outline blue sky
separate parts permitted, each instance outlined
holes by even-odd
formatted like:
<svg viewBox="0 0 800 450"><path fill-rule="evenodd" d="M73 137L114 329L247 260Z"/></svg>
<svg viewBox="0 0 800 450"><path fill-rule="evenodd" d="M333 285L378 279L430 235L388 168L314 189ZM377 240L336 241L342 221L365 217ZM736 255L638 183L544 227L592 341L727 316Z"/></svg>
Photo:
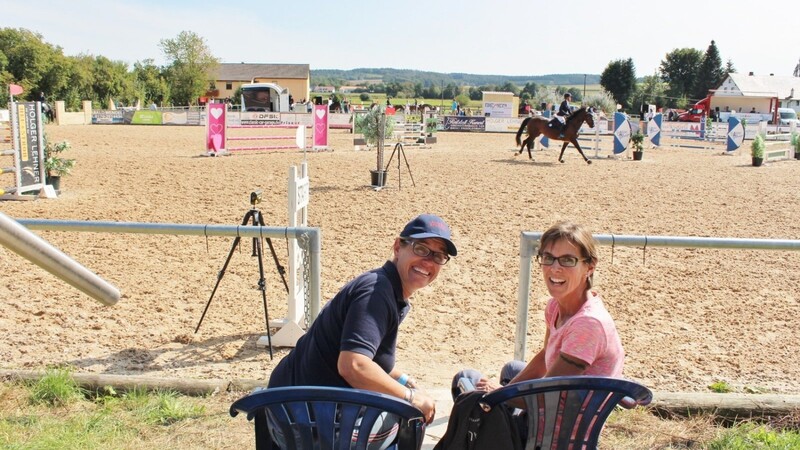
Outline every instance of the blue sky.
<svg viewBox="0 0 800 450"><path fill-rule="evenodd" d="M75 0L66 1L0 0L0 27L26 28L42 34L46 42L61 46L67 55L93 54L131 63L150 58L161 64L165 63L158 41L174 37L185 29L204 37L213 54L225 62L310 64L311 69L396 68L451 73L518 75L539 75L555 73L601 73L611 60L633 58L637 76L652 75L667 53L677 48L692 47L704 52L712 39L716 41L724 64L730 58L739 72L754 72L758 75L791 75L800 55L800 36L795 25L783 19L800 15L800 1L784 0L733 6L733 2L686 0L630 2L505 0L491 2L472 0L448 1L297 1L281 2L240 0L236 2L168 0L155 1Z"/></svg>

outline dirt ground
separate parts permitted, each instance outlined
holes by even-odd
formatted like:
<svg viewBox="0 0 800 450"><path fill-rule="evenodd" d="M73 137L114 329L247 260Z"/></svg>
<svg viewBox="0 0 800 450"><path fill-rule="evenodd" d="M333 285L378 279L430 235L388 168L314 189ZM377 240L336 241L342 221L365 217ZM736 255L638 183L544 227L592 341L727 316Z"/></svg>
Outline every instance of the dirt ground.
<svg viewBox="0 0 800 450"><path fill-rule="evenodd" d="M718 150L647 149L642 162L601 158L588 166L569 148L565 164L558 164L556 150L537 152L533 163L526 156L512 157L512 134L441 133L432 149L405 148L416 188L403 164L399 182L394 163L385 190L371 190L369 170L376 167L375 151L354 151L350 133L331 131L332 151L307 154L311 183L309 225L322 228L322 296L327 301L346 281L390 258L393 239L408 219L424 211L439 214L450 224L460 253L442 271L436 283L414 295L412 313L402 326L397 365L430 387L446 387L453 373L466 365L494 374L513 356L521 231L542 231L560 218L587 224L594 233L800 239L799 161L773 162L754 169L746 150L735 156L722 156ZM230 238L38 231L47 240L118 287L124 295L116 306L105 307L4 247L0 249L0 369L39 369L52 364L68 364L83 372L191 378L265 378L288 349L277 350L274 360L255 344L265 328L256 261L247 242L235 253L198 334L193 333L232 243ZM800 307L800 252L602 247L595 281L618 327L627 354L624 375L659 391L705 391L713 381L724 381L739 390L800 394L800 366L795 361L800 335L797 319ZM218 158L203 157L203 127L91 126L48 126L50 140L69 140L77 166L63 181L59 199L0 203L0 209L10 217L195 224L238 224L249 208L249 192L264 189L263 211L267 225L284 226L287 222L287 177L289 166L301 164L305 155L297 151L240 154ZM541 346L546 292L539 269L534 268L527 349L529 358ZM286 315L286 295L271 259L265 259L270 318ZM286 241L273 240L278 258L286 264ZM2 175L3 187L14 183Z"/></svg>

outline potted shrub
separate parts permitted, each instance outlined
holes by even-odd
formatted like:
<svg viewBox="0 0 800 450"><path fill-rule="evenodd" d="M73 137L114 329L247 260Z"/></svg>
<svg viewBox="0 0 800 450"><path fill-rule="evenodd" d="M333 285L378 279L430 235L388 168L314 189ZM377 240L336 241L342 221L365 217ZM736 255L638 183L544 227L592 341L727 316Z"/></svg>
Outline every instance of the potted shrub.
<svg viewBox="0 0 800 450"><path fill-rule="evenodd" d="M63 141L53 144L45 139L45 146L44 150L46 178L46 183L52 185L56 192L60 190L60 178L69 174L75 165L76 160L63 157L63 153L69 149L70 145L68 141Z"/></svg>
<svg viewBox="0 0 800 450"><path fill-rule="evenodd" d="M427 136L425 140L425 144L436 143L436 138L434 134L437 130L438 123L438 119L434 117L428 117L425 121L425 129Z"/></svg>
<svg viewBox="0 0 800 450"><path fill-rule="evenodd" d="M791 144L795 154L795 159L796 159L800 160L800 134L796 133L792 133L791 140Z"/></svg>
<svg viewBox="0 0 800 450"><path fill-rule="evenodd" d="M357 116L355 124L356 133L360 131L368 145L377 145L377 166L375 170L370 170L372 186L381 187L385 186L387 171L382 167L383 161L384 143L384 139L391 136L394 130L394 118L391 116L386 116L384 108L375 107L365 114ZM381 133L381 120L384 124L383 129L383 133Z"/></svg>
<svg viewBox="0 0 800 450"><path fill-rule="evenodd" d="M633 159L637 161L642 160L644 145L643 147L644 138L644 134L640 133L642 132L638 130L633 134L631 135L631 139L630 141L633 148Z"/></svg>
<svg viewBox="0 0 800 450"><path fill-rule="evenodd" d="M766 147L765 143L764 138L761 134L757 134L751 144L752 165L757 167L762 165L764 156L765 147Z"/></svg>

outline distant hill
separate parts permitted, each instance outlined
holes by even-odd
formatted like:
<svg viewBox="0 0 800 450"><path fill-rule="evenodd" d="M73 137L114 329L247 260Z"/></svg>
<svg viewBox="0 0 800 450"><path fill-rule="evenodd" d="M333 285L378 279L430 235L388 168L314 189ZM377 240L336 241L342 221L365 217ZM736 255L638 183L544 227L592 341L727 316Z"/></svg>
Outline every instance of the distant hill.
<svg viewBox="0 0 800 450"><path fill-rule="evenodd" d="M528 83L551 85L582 85L584 81L584 74L557 74L518 76L496 75L484 75L460 73L443 73L413 70L385 68L358 68L349 70L321 69L311 69L311 85L342 85L355 84L366 81L388 83L399 82L420 83L424 86L438 86L442 84L454 84L458 86L471 86L500 85L510 82L521 87ZM600 75L587 73L585 81L588 84L600 84Z"/></svg>

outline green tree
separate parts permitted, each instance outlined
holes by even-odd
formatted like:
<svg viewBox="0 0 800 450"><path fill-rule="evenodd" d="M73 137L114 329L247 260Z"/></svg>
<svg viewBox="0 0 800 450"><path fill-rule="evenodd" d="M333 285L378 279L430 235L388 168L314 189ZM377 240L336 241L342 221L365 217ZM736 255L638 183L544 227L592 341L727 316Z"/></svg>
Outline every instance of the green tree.
<svg viewBox="0 0 800 450"><path fill-rule="evenodd" d="M529 82L524 85L524 86L521 91L521 93L525 93L529 94L530 98L534 98L537 94L538 86L535 82Z"/></svg>
<svg viewBox="0 0 800 450"><path fill-rule="evenodd" d="M714 40L712 40L704 55L700 65L698 69L693 92L695 97L699 98L703 98L707 96L709 90L717 88L722 82L724 77L721 59Z"/></svg>
<svg viewBox="0 0 800 450"><path fill-rule="evenodd" d="M519 95L520 91L519 87L515 84L509 81L510 82L505 82L503 85L498 87L497 91L502 92L510 92L517 96Z"/></svg>
<svg viewBox="0 0 800 450"><path fill-rule="evenodd" d="M728 75L732 73L736 73L736 70L733 63L731 59L728 59L726 63L725 67L723 70L723 82ZM798 64L798 67L800 67L800 64Z"/></svg>
<svg viewBox="0 0 800 450"><path fill-rule="evenodd" d="M81 54L77 56L68 57L71 65L69 72L69 79L67 86L62 95L65 105L68 110L80 109L82 100L89 100L93 102L93 108L106 109L107 105L101 104L100 98L98 98L94 91L94 56Z"/></svg>
<svg viewBox="0 0 800 450"><path fill-rule="evenodd" d="M45 92L49 97L54 93L62 89L68 77L62 70L66 62L61 48L44 42L40 34L24 29L2 28L0 32L0 50L5 56L4 73L3 78L20 85L25 89L24 97L28 99L35 99L39 92Z"/></svg>
<svg viewBox="0 0 800 450"><path fill-rule="evenodd" d="M175 39L161 39L160 44L161 48L169 63L167 67L167 80L172 87L172 96L176 104L186 105L192 104L198 96L204 95L213 79L219 62L218 58L213 56L204 39L192 31L181 31Z"/></svg>
<svg viewBox="0 0 800 450"><path fill-rule="evenodd" d="M666 86L659 75L655 74L653 75L643 77L642 82L637 84L636 90L633 96L635 102L650 104L654 104L658 107L662 107L666 104L667 100L665 95L666 91Z"/></svg>
<svg viewBox="0 0 800 450"><path fill-rule="evenodd" d="M625 108L630 107L629 102L636 87L636 81L635 68L632 59L628 58L627 60L617 60L610 62L601 75L600 84L607 91L612 94L615 100Z"/></svg>
<svg viewBox="0 0 800 450"><path fill-rule="evenodd" d="M698 50L690 48L684 48L682 49L676 49L666 55L666 58L660 63L660 70L663 80L668 83L669 87L666 93L673 98L687 97L692 94L697 74L697 70L703 58L703 54Z"/></svg>
<svg viewBox="0 0 800 450"><path fill-rule="evenodd" d="M165 104L169 102L169 87L165 78L160 68L155 65L153 59L144 59L146 60L134 63L133 70L136 85L137 95L140 98L147 104L154 102L158 104Z"/></svg>
<svg viewBox="0 0 800 450"><path fill-rule="evenodd" d="M93 88L94 93L100 101L105 102L111 98L129 105L133 105L137 99L133 87L133 77L129 74L126 63L119 61L112 61L106 57L102 56L98 56L94 58L93 71L93 77L94 81Z"/></svg>

